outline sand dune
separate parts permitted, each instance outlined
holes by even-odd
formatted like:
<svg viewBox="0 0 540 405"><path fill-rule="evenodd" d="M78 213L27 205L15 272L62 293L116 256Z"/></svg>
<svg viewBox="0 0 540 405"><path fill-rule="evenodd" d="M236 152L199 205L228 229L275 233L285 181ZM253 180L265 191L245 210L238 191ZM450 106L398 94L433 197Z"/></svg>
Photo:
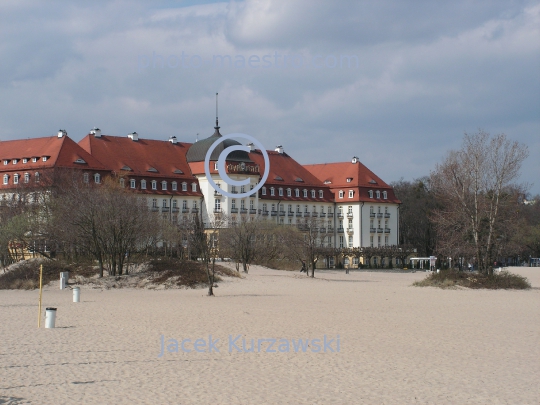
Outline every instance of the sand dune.
<svg viewBox="0 0 540 405"><path fill-rule="evenodd" d="M219 285L214 298L205 297L205 290L81 290L81 303L71 303L71 290L59 291L56 284L45 289L42 304L59 308L55 329L36 329L38 291L0 291L0 404L357 404L540 404L540 269L520 268L515 271L528 277L535 289L527 291L495 291L445 290L411 287L412 282L424 277L424 273L390 274L361 272L319 271L314 279L295 273L276 271L253 266L245 279L228 279ZM299 338L309 340L306 351L266 352L271 341L262 342L260 351L245 353L229 349L229 335L238 342L267 338L298 343ZM196 339L208 340L210 334L217 342L218 351L195 353L193 344ZM339 350L315 352L314 339L323 339L340 338ZM192 352L165 352L160 358L162 336L167 343L191 339L183 345Z"/></svg>

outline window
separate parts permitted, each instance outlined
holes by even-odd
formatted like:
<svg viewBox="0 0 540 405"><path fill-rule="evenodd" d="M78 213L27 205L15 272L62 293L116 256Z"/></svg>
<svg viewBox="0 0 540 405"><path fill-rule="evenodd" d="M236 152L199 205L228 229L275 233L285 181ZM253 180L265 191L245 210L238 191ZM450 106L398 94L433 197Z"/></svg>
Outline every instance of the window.
<svg viewBox="0 0 540 405"><path fill-rule="evenodd" d="M316 194L315 190L311 190L311 198L315 198Z"/></svg>
<svg viewBox="0 0 540 405"><path fill-rule="evenodd" d="M287 197L291 197L292 195L292 191L289 187L287 190Z"/></svg>
<svg viewBox="0 0 540 405"><path fill-rule="evenodd" d="M130 187L131 189L135 189L136 187L136 180L134 179L130 179Z"/></svg>
<svg viewBox="0 0 540 405"><path fill-rule="evenodd" d="M303 192L303 197L306 198L307 198L308 194L308 191L304 189Z"/></svg>
<svg viewBox="0 0 540 405"><path fill-rule="evenodd" d="M43 162L47 161L48 157L46 156L45 155L42 159Z"/></svg>
<svg viewBox="0 0 540 405"><path fill-rule="evenodd" d="M329 236L328 239L328 247L331 247L332 245L332 236ZM333 257L330 258L331 260L332 263L334 259Z"/></svg>
<svg viewBox="0 0 540 405"><path fill-rule="evenodd" d="M218 164L216 161L214 165L214 170L218 170Z"/></svg>
<svg viewBox="0 0 540 405"><path fill-rule="evenodd" d="M123 188L125 187L125 182L124 178L120 178L119 181L120 186Z"/></svg>
<svg viewBox="0 0 540 405"><path fill-rule="evenodd" d="M245 200L241 199L243 200L240 200L241 206L242 211L244 208L245 210Z"/></svg>
<svg viewBox="0 0 540 405"><path fill-rule="evenodd" d="M385 214L389 213L388 212L388 207L385 207Z"/></svg>
<svg viewBox="0 0 540 405"><path fill-rule="evenodd" d="M381 236L378 236L378 246L381 246Z"/></svg>
<svg viewBox="0 0 540 405"><path fill-rule="evenodd" d="M378 189L376 192L376 198L379 199L380 199L380 192Z"/></svg>
<svg viewBox="0 0 540 405"><path fill-rule="evenodd" d="M163 208L167 208L167 199L163 199L162 202L162 206Z"/></svg>
<svg viewBox="0 0 540 405"><path fill-rule="evenodd" d="M264 195L266 195L266 187L263 186L261 190L261 194Z"/></svg>
<svg viewBox="0 0 540 405"><path fill-rule="evenodd" d="M351 229L353 228L353 221L354 220L350 219L348 221L348 228Z"/></svg>
<svg viewBox="0 0 540 405"><path fill-rule="evenodd" d="M163 181L161 182L162 190L167 190L167 183L166 181Z"/></svg>
<svg viewBox="0 0 540 405"><path fill-rule="evenodd" d="M353 236L349 236L348 239L348 247L351 248L353 247Z"/></svg>
<svg viewBox="0 0 540 405"><path fill-rule="evenodd" d="M352 206L348 206L348 214L352 214L353 213L352 209L353 207Z"/></svg>
<svg viewBox="0 0 540 405"><path fill-rule="evenodd" d="M30 175L29 173L25 173L24 176L24 183L28 183L30 180Z"/></svg>
<svg viewBox="0 0 540 405"><path fill-rule="evenodd" d="M345 237L341 236L339 238L339 247L342 248L344 247L344 238Z"/></svg>
<svg viewBox="0 0 540 405"><path fill-rule="evenodd" d="M290 203L288 206L288 212L293 212L292 207L292 206Z"/></svg>
<svg viewBox="0 0 540 405"><path fill-rule="evenodd" d="M35 174L35 183L39 183L40 181L40 174L41 173L37 172Z"/></svg>
<svg viewBox="0 0 540 405"><path fill-rule="evenodd" d="M344 196L344 191L340 190L339 193L339 198L343 198Z"/></svg>
<svg viewBox="0 0 540 405"><path fill-rule="evenodd" d="M232 199L231 202L231 208L234 209L236 208L236 199Z"/></svg>
<svg viewBox="0 0 540 405"><path fill-rule="evenodd" d="M173 201L173 206L172 204L173 208L177 208L177 201L175 198ZM187 205L187 200L186 202L186 207Z"/></svg>
<svg viewBox="0 0 540 405"><path fill-rule="evenodd" d="M193 209L197 209L197 202L195 201L194 200L192 205Z"/></svg>
<svg viewBox="0 0 540 405"><path fill-rule="evenodd" d="M369 196L369 198L373 198L373 190L369 190L368 192Z"/></svg>
<svg viewBox="0 0 540 405"><path fill-rule="evenodd" d="M274 187L271 187L270 190L270 195L273 196L275 195L275 191Z"/></svg>
<svg viewBox="0 0 540 405"><path fill-rule="evenodd" d="M262 208L263 212L267 212L267 204L265 203L263 203L263 207Z"/></svg>
<svg viewBox="0 0 540 405"><path fill-rule="evenodd" d="M9 183L9 175L7 174L6 173L3 177L3 184L6 185Z"/></svg>
<svg viewBox="0 0 540 405"><path fill-rule="evenodd" d="M370 246L373 247L374 247L374 237L372 236L370 236Z"/></svg>
<svg viewBox="0 0 540 405"><path fill-rule="evenodd" d="M278 192L279 190L279 196L283 196L283 189L281 188L279 188Z"/></svg>
<svg viewBox="0 0 540 405"><path fill-rule="evenodd" d="M21 175L17 174L14 174L13 178L13 182L14 184L18 184L19 182L19 176Z"/></svg>
<svg viewBox="0 0 540 405"><path fill-rule="evenodd" d="M97 174L94 174L94 181L97 185L98 184L101 182L101 177L99 173L95 173Z"/></svg>
<svg viewBox="0 0 540 405"><path fill-rule="evenodd" d="M24 164L28 163L28 159L27 158L23 158L23 164Z"/></svg>
<svg viewBox="0 0 540 405"><path fill-rule="evenodd" d="M147 184L146 180L142 179L144 180L141 180L141 189L145 189L147 188L146 186L146 182Z"/></svg>
<svg viewBox="0 0 540 405"><path fill-rule="evenodd" d="M153 208L157 208L157 199L153 199L152 202L152 206Z"/></svg>
<svg viewBox="0 0 540 405"><path fill-rule="evenodd" d="M177 183L178 182L174 181L172 183L172 189L173 191L177 191Z"/></svg>
<svg viewBox="0 0 540 405"><path fill-rule="evenodd" d="M152 180L151 183L151 189L153 190L157 190L157 182L156 180Z"/></svg>
<svg viewBox="0 0 540 405"><path fill-rule="evenodd" d="M319 198L323 198L324 195L323 190L319 190Z"/></svg>
<svg viewBox="0 0 540 405"><path fill-rule="evenodd" d="M10 160L4 160L3 163L4 165L8 165L9 161Z"/></svg>
<svg viewBox="0 0 540 405"><path fill-rule="evenodd" d="M12 164L14 165L18 163L18 159L13 159Z"/></svg>
<svg viewBox="0 0 540 405"><path fill-rule="evenodd" d="M275 204L272 204L271 209L271 211L275 212L276 211L275 206Z"/></svg>
<svg viewBox="0 0 540 405"><path fill-rule="evenodd" d="M300 205L297 205L296 208L296 212L299 213L301 212L300 207Z"/></svg>
<svg viewBox="0 0 540 405"><path fill-rule="evenodd" d="M387 199L387 191L383 191L383 199Z"/></svg>
<svg viewBox="0 0 540 405"><path fill-rule="evenodd" d="M389 241L389 237L387 236L385 236L385 246L388 246Z"/></svg>
<svg viewBox="0 0 540 405"><path fill-rule="evenodd" d="M38 159L37 157L33 157L32 160L33 163L36 163Z"/></svg>
<svg viewBox="0 0 540 405"><path fill-rule="evenodd" d="M349 198L353 198L354 196L354 192L353 190L349 190L348 196Z"/></svg>
<svg viewBox="0 0 540 405"><path fill-rule="evenodd" d="M300 190L299 189L295 189L295 197L299 197L300 195Z"/></svg>
<svg viewBox="0 0 540 405"><path fill-rule="evenodd" d="M349 184L352 180L352 178L347 178L346 180Z"/></svg>
<svg viewBox="0 0 540 405"><path fill-rule="evenodd" d="M183 200L182 203L182 209L184 210L188 209L188 204L187 200Z"/></svg>
<svg viewBox="0 0 540 405"><path fill-rule="evenodd" d="M215 202L214 211L216 212L220 212L221 210L221 201L220 199L216 199Z"/></svg>
<svg viewBox="0 0 540 405"><path fill-rule="evenodd" d="M370 206L370 214L374 214L374 207L372 206Z"/></svg>
<svg viewBox="0 0 540 405"><path fill-rule="evenodd" d="M196 183L192 183L192 190L193 192L197 192L197 185Z"/></svg>
<svg viewBox="0 0 540 405"><path fill-rule="evenodd" d="M182 184L182 191L187 191L187 184L188 183L184 182Z"/></svg>
<svg viewBox="0 0 540 405"><path fill-rule="evenodd" d="M254 200L252 199L250 199L250 209L253 210L254 208Z"/></svg>

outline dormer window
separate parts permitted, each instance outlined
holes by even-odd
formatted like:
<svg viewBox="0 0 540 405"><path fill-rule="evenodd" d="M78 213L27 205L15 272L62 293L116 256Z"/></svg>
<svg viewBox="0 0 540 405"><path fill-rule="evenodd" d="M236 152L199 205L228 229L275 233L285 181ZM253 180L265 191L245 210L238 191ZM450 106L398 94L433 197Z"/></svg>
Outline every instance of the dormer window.
<svg viewBox="0 0 540 405"><path fill-rule="evenodd" d="M261 190L261 195L266 195L266 187L263 186Z"/></svg>
<svg viewBox="0 0 540 405"><path fill-rule="evenodd" d="M3 163L4 165L8 165L9 161L10 160L4 160Z"/></svg>
<svg viewBox="0 0 540 405"><path fill-rule="evenodd" d="M38 159L37 157L33 157L32 160L33 163L36 163Z"/></svg>
<svg viewBox="0 0 540 405"><path fill-rule="evenodd" d="M275 195L275 191L274 187L271 187L270 190L270 195L273 196Z"/></svg>
<svg viewBox="0 0 540 405"><path fill-rule="evenodd" d="M141 189L143 189L143 190L147 188L147 184L146 180L142 179L144 180L141 180Z"/></svg>
<svg viewBox="0 0 540 405"><path fill-rule="evenodd" d="M49 159L48 158L47 156L43 156L42 159L43 162L45 162Z"/></svg>
<svg viewBox="0 0 540 405"><path fill-rule="evenodd" d="M352 178L348 178L346 179L347 183L348 183L352 182Z"/></svg>
<svg viewBox="0 0 540 405"><path fill-rule="evenodd" d="M344 196L344 191L340 190L339 193L339 198L343 198Z"/></svg>
<svg viewBox="0 0 540 405"><path fill-rule="evenodd" d="M287 197L291 197L292 195L292 190L289 188L287 188Z"/></svg>
<svg viewBox="0 0 540 405"><path fill-rule="evenodd" d="M23 164L29 163L28 162L28 158L23 158Z"/></svg>
<svg viewBox="0 0 540 405"><path fill-rule="evenodd" d="M387 191L383 191L383 199L387 199Z"/></svg>
<svg viewBox="0 0 540 405"><path fill-rule="evenodd" d="M316 194L315 190L311 190L311 198L315 198Z"/></svg>
<svg viewBox="0 0 540 405"><path fill-rule="evenodd" d="M18 163L18 159L13 159L12 164L14 165Z"/></svg>
<svg viewBox="0 0 540 405"><path fill-rule="evenodd" d="M119 181L120 186L123 188L125 187L125 182L124 178L120 178Z"/></svg>
<svg viewBox="0 0 540 405"><path fill-rule="evenodd" d="M218 162L215 162L214 166L214 170L216 170L217 172L218 168Z"/></svg>
<svg viewBox="0 0 540 405"><path fill-rule="evenodd" d="M279 196L283 196L283 189L281 188L279 188L278 193L279 191Z"/></svg>
<svg viewBox="0 0 540 405"><path fill-rule="evenodd" d="M353 198L354 196L354 192L353 190L349 190L349 194L348 196L349 198Z"/></svg>
<svg viewBox="0 0 540 405"><path fill-rule="evenodd" d="M299 197L300 195L300 190L299 189L295 189L295 197Z"/></svg>
<svg viewBox="0 0 540 405"><path fill-rule="evenodd" d="M378 189L376 192L376 198L379 199L380 199L380 192Z"/></svg>
<svg viewBox="0 0 540 405"><path fill-rule="evenodd" d="M324 195L323 190L319 190L319 198L323 198Z"/></svg>
<svg viewBox="0 0 540 405"><path fill-rule="evenodd" d="M373 190L369 190L368 192L369 196L369 198L373 198Z"/></svg>
<svg viewBox="0 0 540 405"><path fill-rule="evenodd" d="M94 174L94 182L97 184L101 183L101 177L99 173L95 173L97 174Z"/></svg>
<svg viewBox="0 0 540 405"><path fill-rule="evenodd" d="M151 183L151 189L153 190L157 190L157 182L156 180L152 180Z"/></svg>
<svg viewBox="0 0 540 405"><path fill-rule="evenodd" d="M307 198L308 194L308 192L305 188L303 191L303 197L306 198Z"/></svg>
<svg viewBox="0 0 540 405"><path fill-rule="evenodd" d="M177 183L178 182L174 181L172 183L172 189L173 191L177 191Z"/></svg>
<svg viewBox="0 0 540 405"><path fill-rule="evenodd" d="M163 181L161 182L162 190L167 190L167 183L166 181Z"/></svg>
<svg viewBox="0 0 540 405"><path fill-rule="evenodd" d="M135 189L136 187L136 180L134 179L130 179L130 187L131 189Z"/></svg>
<svg viewBox="0 0 540 405"><path fill-rule="evenodd" d="M197 192L197 185L196 183L192 183L192 190L193 192Z"/></svg>
<svg viewBox="0 0 540 405"><path fill-rule="evenodd" d="M184 182L182 184L182 191L187 191L187 184L188 183Z"/></svg>

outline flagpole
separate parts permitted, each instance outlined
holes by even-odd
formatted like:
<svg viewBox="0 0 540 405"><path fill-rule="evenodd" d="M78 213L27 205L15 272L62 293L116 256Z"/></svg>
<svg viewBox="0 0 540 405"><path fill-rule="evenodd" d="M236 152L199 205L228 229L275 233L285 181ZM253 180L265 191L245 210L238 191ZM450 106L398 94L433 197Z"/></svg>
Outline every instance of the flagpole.
<svg viewBox="0 0 540 405"><path fill-rule="evenodd" d="M42 299L42 278L43 264L41 264L40 267L40 280L39 293L39 297L38 324L38 328L40 328L41 315Z"/></svg>

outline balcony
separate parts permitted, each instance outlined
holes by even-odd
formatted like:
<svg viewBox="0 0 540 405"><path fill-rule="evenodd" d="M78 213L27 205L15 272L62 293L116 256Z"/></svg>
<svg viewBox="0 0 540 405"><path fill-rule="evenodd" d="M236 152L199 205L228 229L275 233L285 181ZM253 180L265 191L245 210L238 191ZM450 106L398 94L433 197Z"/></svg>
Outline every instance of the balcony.
<svg viewBox="0 0 540 405"><path fill-rule="evenodd" d="M344 216L342 212L338 212L337 215L338 218L343 218Z"/></svg>
<svg viewBox="0 0 540 405"><path fill-rule="evenodd" d="M383 216L383 214L381 213L377 213L377 218L382 218Z"/></svg>
<svg viewBox="0 0 540 405"><path fill-rule="evenodd" d="M151 207L151 211L154 212L160 211L158 210L160 209L156 206L152 206L154 207Z"/></svg>
<svg viewBox="0 0 540 405"><path fill-rule="evenodd" d="M327 230L329 233L333 233L334 232L334 228L332 227L328 227Z"/></svg>
<svg viewBox="0 0 540 405"><path fill-rule="evenodd" d="M257 210L255 209L251 209L250 207L249 212L251 214L256 214L257 212Z"/></svg>
<svg viewBox="0 0 540 405"><path fill-rule="evenodd" d="M246 208L240 208L240 214L247 214L247 210L248 211Z"/></svg>
<svg viewBox="0 0 540 405"><path fill-rule="evenodd" d="M173 207L172 210L173 213L178 213L179 212L179 208L177 207Z"/></svg>
<svg viewBox="0 0 540 405"><path fill-rule="evenodd" d="M377 233L383 233L383 228L377 228Z"/></svg>
<svg viewBox="0 0 540 405"><path fill-rule="evenodd" d="M216 191L214 191L214 196L221 196L222 194L220 192Z"/></svg>
<svg viewBox="0 0 540 405"><path fill-rule="evenodd" d="M277 216L277 211L273 210L271 212L271 216Z"/></svg>
<svg viewBox="0 0 540 405"><path fill-rule="evenodd" d="M384 231L386 233L390 233L390 228L385 228Z"/></svg>
<svg viewBox="0 0 540 405"><path fill-rule="evenodd" d="M222 212L221 208L214 208L213 212L216 213L220 213Z"/></svg>
<svg viewBox="0 0 540 405"><path fill-rule="evenodd" d="M371 212L370 215L371 218L375 218L376 214L373 212Z"/></svg>
<svg viewBox="0 0 540 405"><path fill-rule="evenodd" d="M316 212L312 212L312 217L318 217L319 214Z"/></svg>
<svg viewBox="0 0 540 405"><path fill-rule="evenodd" d="M352 212L348 212L347 215L348 218L353 218L353 213Z"/></svg>
<svg viewBox="0 0 540 405"><path fill-rule="evenodd" d="M231 209L231 213L238 213L238 208L234 208L236 207L232 208Z"/></svg>
<svg viewBox="0 0 540 405"><path fill-rule="evenodd" d="M198 213L199 212L198 208L192 208L191 211L193 213Z"/></svg>
<svg viewBox="0 0 540 405"><path fill-rule="evenodd" d="M290 217L293 217L294 216L294 212L292 211L288 211L287 215Z"/></svg>
<svg viewBox="0 0 540 405"><path fill-rule="evenodd" d="M169 212L169 207L162 207L161 211L164 212Z"/></svg>
<svg viewBox="0 0 540 405"><path fill-rule="evenodd" d="M286 212L281 210L279 212L279 216L285 216Z"/></svg>
<svg viewBox="0 0 540 405"><path fill-rule="evenodd" d="M298 230L302 231L306 231L308 230L308 226L304 224L298 224L296 225Z"/></svg>
<svg viewBox="0 0 540 405"><path fill-rule="evenodd" d="M322 218L326 217L326 213L322 212L320 214L321 219Z"/></svg>
<svg viewBox="0 0 540 405"><path fill-rule="evenodd" d="M390 218L390 213L385 213L384 216L386 218Z"/></svg>
<svg viewBox="0 0 540 405"><path fill-rule="evenodd" d="M376 228L372 227L370 229L370 233L376 233Z"/></svg>
<svg viewBox="0 0 540 405"><path fill-rule="evenodd" d="M305 217L310 217L310 212L304 212L303 215Z"/></svg>
<svg viewBox="0 0 540 405"><path fill-rule="evenodd" d="M269 212L265 210L263 210L262 213L263 216L268 216L269 214Z"/></svg>
<svg viewBox="0 0 540 405"><path fill-rule="evenodd" d="M347 228L347 233L351 234L354 233L354 229L352 227L348 227L350 228Z"/></svg>
<svg viewBox="0 0 540 405"><path fill-rule="evenodd" d="M326 233L326 228L320 228L319 232L322 233Z"/></svg>
<svg viewBox="0 0 540 405"><path fill-rule="evenodd" d="M337 231L339 233L344 233L344 228L338 228Z"/></svg>

